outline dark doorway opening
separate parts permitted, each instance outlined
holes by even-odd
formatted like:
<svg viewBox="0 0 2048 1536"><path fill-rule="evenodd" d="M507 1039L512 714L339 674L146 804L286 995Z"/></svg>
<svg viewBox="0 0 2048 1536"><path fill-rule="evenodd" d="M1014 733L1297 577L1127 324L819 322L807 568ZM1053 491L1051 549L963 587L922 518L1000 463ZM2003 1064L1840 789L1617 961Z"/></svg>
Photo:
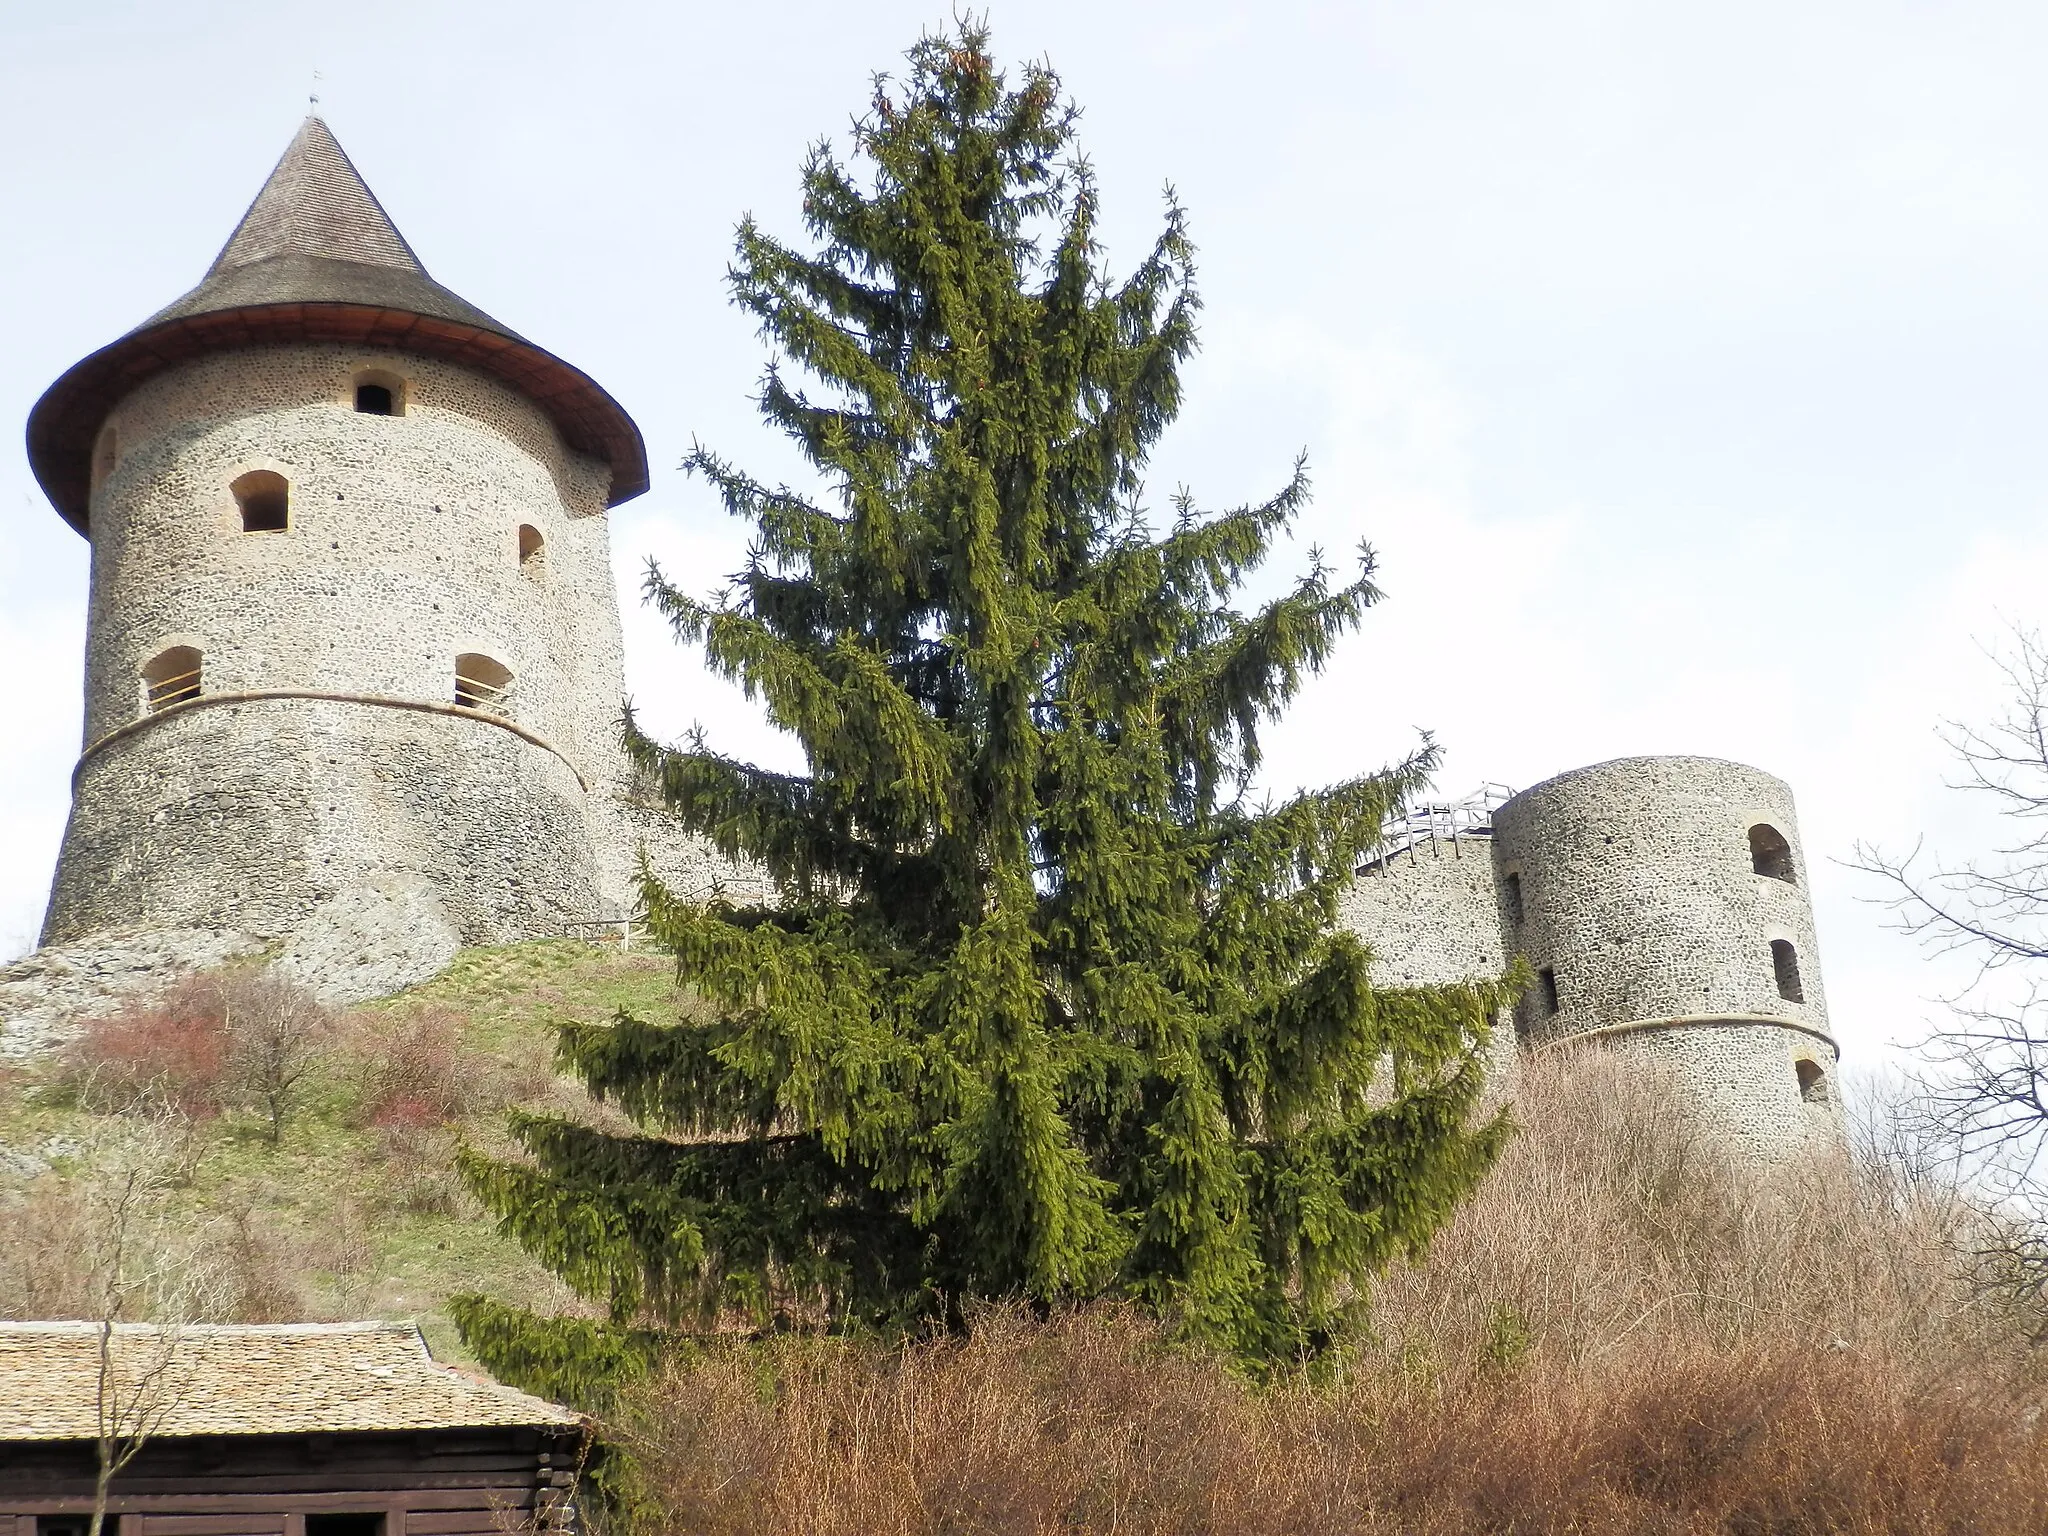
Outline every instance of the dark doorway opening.
<svg viewBox="0 0 2048 1536"><path fill-rule="evenodd" d="M334 1513L310 1514L305 1517L306 1536L384 1536L385 1516L380 1512Z"/></svg>

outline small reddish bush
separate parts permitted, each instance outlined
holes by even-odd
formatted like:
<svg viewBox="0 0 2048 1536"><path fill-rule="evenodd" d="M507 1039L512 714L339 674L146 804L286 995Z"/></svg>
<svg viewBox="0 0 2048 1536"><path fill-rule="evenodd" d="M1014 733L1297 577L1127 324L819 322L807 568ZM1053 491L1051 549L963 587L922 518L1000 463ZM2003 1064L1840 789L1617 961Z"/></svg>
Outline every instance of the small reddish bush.
<svg viewBox="0 0 2048 1536"><path fill-rule="evenodd" d="M115 1013L88 1021L66 1051L63 1075L87 1107L102 1112L126 1111L148 1098L157 1098L196 1118L220 1112L231 1047L229 1028L212 977L196 976L185 979L152 1003L131 1003Z"/></svg>
<svg viewBox="0 0 2048 1536"><path fill-rule="evenodd" d="M370 1125L397 1130L423 1130L463 1116L477 1091L477 1064L464 1059L459 1036L460 1015L448 1010L427 1009L414 1012L356 1019L352 1043L360 1086L361 1118Z"/></svg>
<svg viewBox="0 0 2048 1536"><path fill-rule="evenodd" d="M267 971L229 969L186 977L153 1003L134 1003L109 1016L89 1022L68 1049L64 1073L87 1108L122 1113L149 1099L199 1119L232 1107L253 1109L265 1116L275 1143L324 1049L332 1018L312 995Z"/></svg>

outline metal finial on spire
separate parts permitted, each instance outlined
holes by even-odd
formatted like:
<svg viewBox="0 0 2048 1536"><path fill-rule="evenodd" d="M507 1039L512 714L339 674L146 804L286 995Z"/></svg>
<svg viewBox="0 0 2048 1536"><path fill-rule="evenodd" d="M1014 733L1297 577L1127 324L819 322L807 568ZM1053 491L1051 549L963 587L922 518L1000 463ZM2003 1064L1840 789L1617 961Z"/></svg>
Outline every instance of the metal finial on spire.
<svg viewBox="0 0 2048 1536"><path fill-rule="evenodd" d="M319 83L323 78L322 72L315 68L312 72L308 98L309 108L317 108L321 99L318 93Z"/></svg>

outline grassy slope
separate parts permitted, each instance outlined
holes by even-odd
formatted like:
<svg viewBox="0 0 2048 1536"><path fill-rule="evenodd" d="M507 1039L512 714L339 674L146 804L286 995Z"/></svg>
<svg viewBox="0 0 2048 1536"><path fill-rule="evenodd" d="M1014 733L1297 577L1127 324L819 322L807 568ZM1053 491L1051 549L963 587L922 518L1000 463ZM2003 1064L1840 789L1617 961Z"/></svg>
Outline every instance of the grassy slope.
<svg viewBox="0 0 2048 1536"><path fill-rule="evenodd" d="M238 1243L277 1291L276 1311L300 1318L418 1317L440 1353L460 1355L443 1313L447 1295L472 1288L550 1306L570 1301L553 1279L487 1223L447 1171L456 1144L502 1145L502 1110L511 1104L592 1110L580 1088L551 1072L552 1024L567 1019L604 1019L623 1009L655 1017L674 1010L678 998L670 962L659 956L558 940L464 951L446 973L420 988L357 1010L342 1032L351 1039L424 1013L444 1021L457 1048L447 1067L466 1086L470 1102L447 1124L396 1127L362 1123L359 1061L345 1046L332 1052L278 1148L271 1147L253 1118L229 1115L199 1123L192 1178L172 1195L178 1219ZM0 1076L0 1147L55 1155L58 1183L73 1172L63 1148L92 1136L98 1120L61 1089L58 1061L49 1057Z"/></svg>

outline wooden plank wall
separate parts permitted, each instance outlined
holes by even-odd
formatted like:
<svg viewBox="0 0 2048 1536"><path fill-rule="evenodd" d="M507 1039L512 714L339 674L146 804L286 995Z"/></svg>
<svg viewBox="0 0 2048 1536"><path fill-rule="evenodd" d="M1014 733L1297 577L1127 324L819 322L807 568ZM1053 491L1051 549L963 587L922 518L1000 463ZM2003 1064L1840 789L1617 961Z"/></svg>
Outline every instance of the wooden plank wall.
<svg viewBox="0 0 2048 1536"><path fill-rule="evenodd" d="M221 1437L153 1443L116 1479L109 1511L122 1517L117 1536L307 1536L305 1516L319 1512L383 1514L385 1536L485 1536L554 1523L555 1508L566 1493L578 1455L578 1438L570 1434L521 1430L442 1432L432 1434ZM0 1445L0 1536L35 1536L35 1516L89 1512L94 1469L89 1445Z"/></svg>

